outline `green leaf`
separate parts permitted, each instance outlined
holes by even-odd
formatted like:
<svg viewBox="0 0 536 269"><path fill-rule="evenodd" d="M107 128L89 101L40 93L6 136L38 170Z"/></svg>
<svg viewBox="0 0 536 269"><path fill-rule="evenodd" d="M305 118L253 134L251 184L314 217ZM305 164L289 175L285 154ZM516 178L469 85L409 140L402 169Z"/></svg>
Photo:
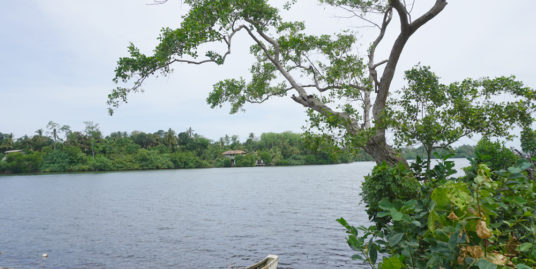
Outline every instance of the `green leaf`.
<svg viewBox="0 0 536 269"><path fill-rule="evenodd" d="M530 162L524 159L521 159L520 161L521 163L519 167L521 170L525 170L529 168L531 166Z"/></svg>
<svg viewBox="0 0 536 269"><path fill-rule="evenodd" d="M516 196L514 199L514 202L518 204L522 205L526 203L527 203L527 201L521 197L520 196Z"/></svg>
<svg viewBox="0 0 536 269"><path fill-rule="evenodd" d="M517 167L509 167L508 170L511 174L520 174L523 170L521 168Z"/></svg>
<svg viewBox="0 0 536 269"><path fill-rule="evenodd" d="M361 250L362 246L359 243L357 239L354 235L350 235L347 240L347 242L351 249L356 251Z"/></svg>
<svg viewBox="0 0 536 269"><path fill-rule="evenodd" d="M458 234L457 232L453 232L450 237L448 243L448 245L451 250L454 250L456 247L458 239Z"/></svg>
<svg viewBox="0 0 536 269"><path fill-rule="evenodd" d="M479 269L496 269L497 267L496 265L483 258L480 258L477 262L476 266L477 265Z"/></svg>
<svg viewBox="0 0 536 269"><path fill-rule="evenodd" d="M391 208L390 210L391 216L393 220L394 221L398 221L402 220L403 216L403 213L402 213L398 211L394 208Z"/></svg>
<svg viewBox="0 0 536 269"><path fill-rule="evenodd" d="M384 210L389 210L393 208L394 208L393 204L387 200L386 199L382 199L379 203L379 207Z"/></svg>
<svg viewBox="0 0 536 269"><path fill-rule="evenodd" d="M347 222L344 218L340 217L342 218L336 219L337 223L338 221L342 226L347 227L349 226Z"/></svg>
<svg viewBox="0 0 536 269"><path fill-rule="evenodd" d="M391 215L390 212L388 212L382 211L384 212L380 212L376 214L376 216L381 218L382 217L389 216Z"/></svg>
<svg viewBox="0 0 536 269"><path fill-rule="evenodd" d="M518 247L518 251L523 252L527 252L532 246L532 244L527 242L528 243L524 243L522 244Z"/></svg>
<svg viewBox="0 0 536 269"><path fill-rule="evenodd" d="M435 210L432 210L429 215L428 218L428 223L427 223L429 231L434 231L435 229L435 223L440 220L440 218L438 214Z"/></svg>
<svg viewBox="0 0 536 269"><path fill-rule="evenodd" d="M532 268L524 264L516 264L516 268L519 269L532 269Z"/></svg>
<svg viewBox="0 0 536 269"><path fill-rule="evenodd" d="M375 264L377 260L377 247L373 242L369 242L369 256L372 264Z"/></svg>
<svg viewBox="0 0 536 269"><path fill-rule="evenodd" d="M362 256L358 254L355 254L351 256L352 260L364 260Z"/></svg>
<svg viewBox="0 0 536 269"><path fill-rule="evenodd" d="M388 239L389 245L392 247L396 246L401 240L403 238L404 234L402 233L399 233L395 234Z"/></svg>
<svg viewBox="0 0 536 269"><path fill-rule="evenodd" d="M395 255L388 258L384 258L382 262L382 269L399 269L403 268L403 264L401 260L399 255Z"/></svg>

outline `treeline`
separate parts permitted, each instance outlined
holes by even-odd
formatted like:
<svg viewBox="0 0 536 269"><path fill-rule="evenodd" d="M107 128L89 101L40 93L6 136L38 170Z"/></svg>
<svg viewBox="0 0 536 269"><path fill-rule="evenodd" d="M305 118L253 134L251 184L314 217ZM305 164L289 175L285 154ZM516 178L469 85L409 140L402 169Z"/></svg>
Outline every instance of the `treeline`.
<svg viewBox="0 0 536 269"><path fill-rule="evenodd" d="M336 148L329 140L313 141L309 138L292 132L276 133L264 133L258 138L252 133L243 144L236 135L223 137L216 141L208 139L190 129L177 133L171 129L148 133L138 131L128 132L116 132L104 137L98 125L92 122L85 122L85 128L81 131L74 131L68 126L63 126L50 121L46 128L37 130L33 136L26 135L15 139L12 134L0 133L0 173L18 173L104 171L221 167L231 167L231 160L221 153L230 150L244 150L247 154L236 156L234 165L240 167L255 166L258 162L267 165L298 165L346 163L356 161L373 161L371 157L362 151L357 153L353 150ZM401 150L401 154L407 159L413 159L417 156L425 157L425 151L421 148L406 148ZM454 150L454 157L466 158L473 156L473 147L465 145Z"/></svg>
<svg viewBox="0 0 536 269"><path fill-rule="evenodd" d="M10 134L0 133L0 173L76 172L85 171L105 171L161 169L220 167L231 166L231 160L221 154L228 150L244 150L247 154L236 157L235 166L252 166L261 161L266 165L293 165L345 163L358 160L358 156L349 150L331 148L327 150L320 147L315 149L308 147L304 137L300 134L290 132L278 133L264 133L260 137L250 134L246 141L241 143L236 135L223 137L216 141L210 140L196 133L191 129L177 133L171 129L149 133L134 131L130 133L116 132L104 137L97 124L87 121L84 131L74 131L69 128L50 121L45 130L38 129L33 136L26 135L16 139Z"/></svg>
<svg viewBox="0 0 536 269"><path fill-rule="evenodd" d="M451 158L474 158L474 153L475 147L470 145L462 145L456 148L451 151L444 149L433 150L433 156L443 156L448 154L452 154ZM421 146L416 148L405 148L401 149L401 153L403 157L407 160L413 160L419 157L422 159L426 159L427 157L425 147Z"/></svg>

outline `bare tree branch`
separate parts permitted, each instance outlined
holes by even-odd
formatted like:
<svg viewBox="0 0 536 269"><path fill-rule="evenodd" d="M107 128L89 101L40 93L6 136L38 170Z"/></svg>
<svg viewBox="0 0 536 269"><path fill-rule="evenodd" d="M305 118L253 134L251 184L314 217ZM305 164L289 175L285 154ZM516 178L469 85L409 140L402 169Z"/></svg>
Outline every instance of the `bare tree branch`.
<svg viewBox="0 0 536 269"><path fill-rule="evenodd" d="M366 22L379 29L381 29L380 25L379 25L371 20L368 19L364 16L349 8L345 7L341 5L339 5L340 8L352 14L353 15L349 17L357 17Z"/></svg>
<svg viewBox="0 0 536 269"><path fill-rule="evenodd" d="M388 26L391 21L392 17L392 8L385 11L383 18L382 23L378 37L374 40L369 49L368 55L369 61L368 65L369 71L369 77L374 86L376 93L379 85L379 81L378 81L376 68L384 62L387 63L387 59L378 64L374 64L374 60L376 48L382 40L385 35Z"/></svg>

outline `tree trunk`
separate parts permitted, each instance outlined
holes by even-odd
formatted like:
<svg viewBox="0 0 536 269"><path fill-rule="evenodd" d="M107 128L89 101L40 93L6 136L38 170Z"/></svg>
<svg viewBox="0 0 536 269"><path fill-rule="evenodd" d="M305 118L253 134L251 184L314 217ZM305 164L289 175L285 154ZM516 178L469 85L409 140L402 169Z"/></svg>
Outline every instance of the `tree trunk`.
<svg viewBox="0 0 536 269"><path fill-rule="evenodd" d="M392 166L401 163L408 167L407 161L402 157L386 143L385 135L380 133L375 135L375 136L368 140L368 141L364 148L365 152L371 155L378 165L384 162Z"/></svg>
<svg viewBox="0 0 536 269"><path fill-rule="evenodd" d="M377 164L384 162L390 165L401 163L408 167L407 161L398 154L386 143L385 130L383 126L383 118L387 100L392 80L394 76L398 62L405 45L411 36L423 25L429 21L442 11L447 4L446 0L436 0L434 6L427 12L420 17L411 22L404 4L399 0L390 0L390 5L395 9L399 16L401 24L401 31L393 45L387 62L379 83L376 98L373 107L373 117L376 123L376 133L365 145L364 150L373 157Z"/></svg>
<svg viewBox="0 0 536 269"><path fill-rule="evenodd" d="M431 163L432 149L433 149L432 147L428 147L426 148L427 152L427 167L426 172L428 173L430 171Z"/></svg>

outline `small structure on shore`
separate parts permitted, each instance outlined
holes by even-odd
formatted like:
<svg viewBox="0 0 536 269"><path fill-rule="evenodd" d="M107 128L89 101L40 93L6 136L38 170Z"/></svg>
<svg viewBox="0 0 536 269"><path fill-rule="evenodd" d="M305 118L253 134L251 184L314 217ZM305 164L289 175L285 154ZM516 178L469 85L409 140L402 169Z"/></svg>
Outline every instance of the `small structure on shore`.
<svg viewBox="0 0 536 269"><path fill-rule="evenodd" d="M242 150L229 150L231 151L226 151L222 153L224 156L230 159L231 159L231 166L235 166L235 157L238 155L242 155L246 154L246 152Z"/></svg>
<svg viewBox="0 0 536 269"><path fill-rule="evenodd" d="M14 153L24 153L24 151L22 150L9 150L4 152L5 155L3 159L2 160L2 161L6 159L7 155Z"/></svg>

